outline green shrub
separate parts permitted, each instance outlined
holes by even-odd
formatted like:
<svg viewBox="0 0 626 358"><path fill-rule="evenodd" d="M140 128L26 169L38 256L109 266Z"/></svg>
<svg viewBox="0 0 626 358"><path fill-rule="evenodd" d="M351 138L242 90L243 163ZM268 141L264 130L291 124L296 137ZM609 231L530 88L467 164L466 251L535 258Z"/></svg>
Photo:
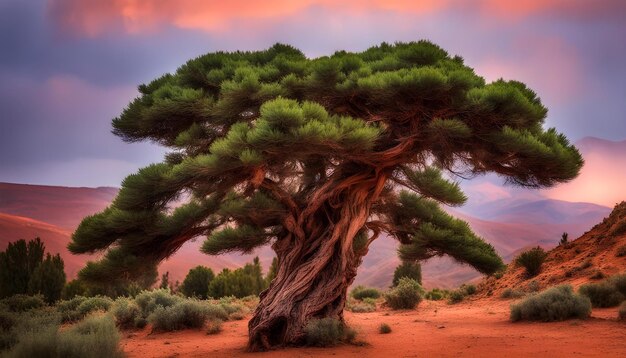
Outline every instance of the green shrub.
<svg viewBox="0 0 626 358"><path fill-rule="evenodd" d="M78 358L83 357L100 357L104 358L113 357L123 357L124 355L119 346L120 335L115 326L114 320L108 315L103 316L95 316L89 317L68 330L60 334L57 346L58 357L74 357Z"/></svg>
<svg viewBox="0 0 626 358"><path fill-rule="evenodd" d="M610 236L618 236L623 234L626 233L626 220L623 220L613 226L609 233Z"/></svg>
<svg viewBox="0 0 626 358"><path fill-rule="evenodd" d="M332 318L324 318L322 319L311 319L305 327L306 343L311 346L325 347L337 345L342 342L352 342L356 336L356 332L339 320Z"/></svg>
<svg viewBox="0 0 626 358"><path fill-rule="evenodd" d="M537 292L541 290L540 284L538 281L532 280L526 287L527 291L530 292Z"/></svg>
<svg viewBox="0 0 626 358"><path fill-rule="evenodd" d="M56 306L57 311L60 313L62 322L74 322L81 319L85 316L78 311L78 307L88 298L81 296L76 296L71 299L59 301Z"/></svg>
<svg viewBox="0 0 626 358"><path fill-rule="evenodd" d="M623 294L617 289L615 285L606 280L598 283L590 283L583 285L579 288L579 293L589 298L594 308L595 307L614 307L620 304L625 298Z"/></svg>
<svg viewBox="0 0 626 358"><path fill-rule="evenodd" d="M428 300L436 301L441 300L445 298L449 295L449 291L445 290L442 290L438 288L433 288L433 289L427 292L424 297Z"/></svg>
<svg viewBox="0 0 626 358"><path fill-rule="evenodd" d="M76 311L84 317L88 314L99 310L107 312L114 302L111 298L103 296L95 296L87 298L80 303L77 308Z"/></svg>
<svg viewBox="0 0 626 358"><path fill-rule="evenodd" d="M14 328L18 323L19 317L16 313L0 310L0 351L12 347L16 343L18 338Z"/></svg>
<svg viewBox="0 0 626 358"><path fill-rule="evenodd" d="M506 289L502 291L500 297L504 299L515 299L520 298L526 295L526 293L520 290L518 290L510 288L506 288Z"/></svg>
<svg viewBox="0 0 626 358"><path fill-rule="evenodd" d="M137 322L141 323L138 319L141 315L141 311L138 305L133 300L128 298L121 297L115 300L112 310L113 315L115 318L117 325L121 327L126 329L136 327Z"/></svg>
<svg viewBox="0 0 626 358"><path fill-rule="evenodd" d="M613 276L608 280L611 284L615 286L615 287L622 295L626 296L626 274L620 274L622 275L617 275Z"/></svg>
<svg viewBox="0 0 626 358"><path fill-rule="evenodd" d="M598 270L595 272L590 277L590 279L597 280L602 279L606 277L604 273L602 271Z"/></svg>
<svg viewBox="0 0 626 358"><path fill-rule="evenodd" d="M534 248L520 254L515 260L516 264L525 268L528 277L534 277L541 271L541 267L547 256L547 255L543 248L539 247Z"/></svg>
<svg viewBox="0 0 626 358"><path fill-rule="evenodd" d="M383 334L387 334L392 332L391 328L388 324L384 323L382 323L379 327L379 333Z"/></svg>
<svg viewBox="0 0 626 358"><path fill-rule="evenodd" d="M180 291L187 297L193 297L203 299L208 299L208 286L215 276L211 269L203 266L197 266L190 270L184 280L180 287Z"/></svg>
<svg viewBox="0 0 626 358"><path fill-rule="evenodd" d="M362 300L366 298L374 298L374 299L378 298L382 295L381 294L379 290L375 288L367 287L360 285L354 288L351 292L351 296L355 299L360 300Z"/></svg>
<svg viewBox="0 0 626 358"><path fill-rule="evenodd" d="M459 289L451 292L450 292L448 300L448 303L453 304L459 303L463 301L465 297L465 293L463 290Z"/></svg>
<svg viewBox="0 0 626 358"><path fill-rule="evenodd" d="M36 295L32 296L20 294L17 294L6 298L0 301L0 305L1 304L6 307L9 311L14 312L21 312L39 308L44 307L46 304L42 295Z"/></svg>
<svg viewBox="0 0 626 358"><path fill-rule="evenodd" d="M424 291L418 282L410 278L403 277L399 281L397 286L391 289L386 293L384 294L385 302L393 309L413 309L422 299Z"/></svg>
<svg viewBox="0 0 626 358"><path fill-rule="evenodd" d="M212 319L208 321L207 326L207 334L210 335L216 334L222 331L222 325L223 321L216 319Z"/></svg>
<svg viewBox="0 0 626 358"><path fill-rule="evenodd" d="M621 245L616 251L616 257L622 257L626 256L626 245Z"/></svg>
<svg viewBox="0 0 626 358"><path fill-rule="evenodd" d="M182 298L172 294L169 289L155 289L150 291L143 291L138 294L135 298L135 302L141 310L143 317L147 317L156 310L158 306L165 308L170 307L174 305L182 300Z"/></svg>
<svg viewBox="0 0 626 358"><path fill-rule="evenodd" d="M622 321L625 321L626 319L626 301L625 301L619 306L618 313L618 319Z"/></svg>
<svg viewBox="0 0 626 358"><path fill-rule="evenodd" d="M148 319L153 326L153 329L159 331L173 331L188 328L201 328L208 319L215 319L224 320L228 319L228 313L222 307L191 299L179 302L172 306L168 307L159 307L150 315Z"/></svg>
<svg viewBox="0 0 626 358"><path fill-rule="evenodd" d="M372 312L376 311L376 307L375 304L367 303L369 302L359 301L355 301L357 302L352 302L346 305L346 309L354 313L363 313Z"/></svg>
<svg viewBox="0 0 626 358"><path fill-rule="evenodd" d="M589 317L591 310L591 303L588 298L574 293L570 285L561 285L531 296L525 299L519 303L511 306L511 312L510 317L513 322L522 320L541 321L559 321L571 318L579 318L583 319Z"/></svg>
<svg viewBox="0 0 626 358"><path fill-rule="evenodd" d="M404 277L412 279L416 281L421 285L422 280L421 267L420 263L418 262L403 261L401 265L400 265L395 269L392 282L392 286L394 287L398 284L400 279Z"/></svg>
<svg viewBox="0 0 626 358"><path fill-rule="evenodd" d="M463 284L460 288L465 294L466 295L472 295L476 293L477 291L477 289L475 285L469 284L470 285Z"/></svg>

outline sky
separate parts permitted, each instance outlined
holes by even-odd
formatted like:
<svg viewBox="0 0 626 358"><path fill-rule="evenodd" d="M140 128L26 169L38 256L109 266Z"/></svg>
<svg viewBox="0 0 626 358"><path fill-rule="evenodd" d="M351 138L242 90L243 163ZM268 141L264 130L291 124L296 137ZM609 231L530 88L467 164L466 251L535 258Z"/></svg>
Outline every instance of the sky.
<svg viewBox="0 0 626 358"><path fill-rule="evenodd" d="M122 179L142 166L162 160L165 149L149 143L125 143L111 133L111 121L137 94L136 87L178 67L191 58L218 50L262 50L277 42L293 45L310 57L328 55L338 50L361 51L383 42L430 40L454 55L459 55L489 81L500 78L521 80L535 90L549 109L547 126L556 127L574 142L589 136L618 142L626 139L626 1L532 0L405 1L401 0L264 0L174 0L0 0L0 182L79 186L119 186Z"/></svg>

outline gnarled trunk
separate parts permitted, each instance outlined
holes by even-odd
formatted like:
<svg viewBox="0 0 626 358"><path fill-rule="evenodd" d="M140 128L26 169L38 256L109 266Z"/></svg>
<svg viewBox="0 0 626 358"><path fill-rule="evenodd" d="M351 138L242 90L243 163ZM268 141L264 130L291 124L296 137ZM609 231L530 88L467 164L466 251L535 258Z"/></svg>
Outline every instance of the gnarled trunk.
<svg viewBox="0 0 626 358"><path fill-rule="evenodd" d="M312 195L309 205L287 225L289 232L285 237L278 240L273 246L278 258L278 271L269 288L260 294L260 301L249 324L249 336L248 351L259 351L287 345L301 345L305 340L304 328L311 318L324 318L328 317L343 320L343 311L347 295L347 290L353 281L369 242L361 247L355 247L354 239L367 220L372 202L376 200L383 187L386 176L379 173L371 173L367 176L359 175L345 178L339 183L331 183Z"/></svg>

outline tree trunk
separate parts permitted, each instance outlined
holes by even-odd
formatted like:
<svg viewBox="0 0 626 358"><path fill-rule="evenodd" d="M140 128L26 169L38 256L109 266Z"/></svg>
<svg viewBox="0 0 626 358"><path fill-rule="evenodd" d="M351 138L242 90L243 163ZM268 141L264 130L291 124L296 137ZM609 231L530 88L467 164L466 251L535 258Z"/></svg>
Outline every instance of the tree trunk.
<svg viewBox="0 0 626 358"><path fill-rule="evenodd" d="M368 177L361 175L345 178L339 183L330 183L311 196L309 204L298 216L285 225L289 232L273 245L278 258L278 272L268 289L260 294L260 301L249 324L248 351L261 351L289 345L302 345L305 339L304 329L309 320L316 318L334 318L343 321L343 311L347 296L347 289L352 283L363 256L367 251L367 246L354 249L354 239L367 220L372 202L376 200L382 190L386 176L379 173L369 173Z"/></svg>

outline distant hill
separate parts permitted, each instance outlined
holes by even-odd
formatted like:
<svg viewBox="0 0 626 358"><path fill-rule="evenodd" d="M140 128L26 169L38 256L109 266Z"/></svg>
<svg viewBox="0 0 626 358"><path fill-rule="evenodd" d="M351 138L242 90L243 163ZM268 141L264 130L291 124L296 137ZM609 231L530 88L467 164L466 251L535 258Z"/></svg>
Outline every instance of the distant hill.
<svg viewBox="0 0 626 358"><path fill-rule="evenodd" d="M540 274L531 279L526 278L524 268L511 264L507 268L505 274L499 279L492 277L484 279L480 284L483 293L491 291L496 298L505 288L524 288L532 281L537 281L542 289L549 286L565 283L579 286L595 279L594 275L608 276L626 272L626 255L618 256L617 252L621 248L626 251L626 201L615 206L609 216L578 238L572 241L568 245L553 247L548 253Z"/></svg>
<svg viewBox="0 0 626 358"><path fill-rule="evenodd" d="M72 233L84 216L98 212L110 204L118 190L114 188L74 188L50 186L0 183L0 243L0 248L6 247L7 243L21 238L29 239L40 236L50 251L61 253L65 260L68 275L72 277L85 262L94 256L72 255L65 249ZM450 213L468 221L473 230L493 244L506 261L522 249L539 244L547 248L556 246L562 232L567 231L571 237L577 237L610 212L609 208L587 203L572 203L556 200L542 199L538 200L498 200L481 204L480 218L457 210L449 209ZM160 272L169 271L173 280L182 280L189 269L197 265L203 264L217 270L239 267L256 255L260 257L263 267L267 270L274 255L269 247L262 248L251 255L232 254L217 256L208 256L198 251L203 239L198 237L195 242L188 243L169 259L161 265ZM396 253L397 243L390 238L382 237L373 243L358 272L356 283L386 288L390 284L394 269L399 263ZM477 279L481 276L471 268L454 263L450 258L435 258L424 264L424 282L426 286L453 287L469 280Z"/></svg>

